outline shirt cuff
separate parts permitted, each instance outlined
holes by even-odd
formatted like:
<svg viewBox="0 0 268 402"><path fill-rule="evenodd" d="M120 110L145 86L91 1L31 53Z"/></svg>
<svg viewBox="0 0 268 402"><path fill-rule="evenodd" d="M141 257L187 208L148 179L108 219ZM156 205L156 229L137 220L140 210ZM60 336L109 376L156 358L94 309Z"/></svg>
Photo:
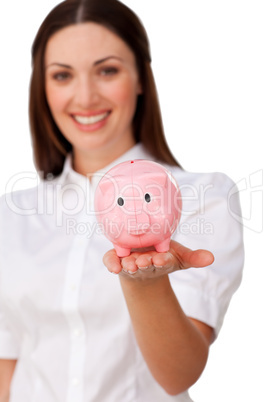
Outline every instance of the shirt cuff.
<svg viewBox="0 0 268 402"><path fill-rule="evenodd" d="M203 294L199 291L188 286L184 286L180 287L177 283L173 284L171 279L171 284L174 291L182 309L186 316L193 318L202 322L208 325L214 329L215 339L216 339L219 333L223 323L224 318L228 305L225 306L217 300L205 294Z"/></svg>
<svg viewBox="0 0 268 402"><path fill-rule="evenodd" d="M17 359L19 355L19 350L18 346L14 343L14 339L10 334L6 332L0 331L0 358L5 359Z"/></svg>

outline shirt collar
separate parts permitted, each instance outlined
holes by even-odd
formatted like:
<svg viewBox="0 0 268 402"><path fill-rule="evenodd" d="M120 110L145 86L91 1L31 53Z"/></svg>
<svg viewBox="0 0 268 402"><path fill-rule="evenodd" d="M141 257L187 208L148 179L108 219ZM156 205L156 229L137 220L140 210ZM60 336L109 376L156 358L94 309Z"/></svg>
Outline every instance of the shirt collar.
<svg viewBox="0 0 268 402"><path fill-rule="evenodd" d="M138 143L118 158L114 160L114 161L93 174L90 174L90 180L95 188L103 175L113 167L118 164L130 160L139 159L154 160L153 156L146 150L142 143ZM84 187L88 184L88 177L82 175L73 170L72 163L72 155L71 153L67 155L65 162L63 170L59 180L61 184L66 183L73 183L78 184Z"/></svg>

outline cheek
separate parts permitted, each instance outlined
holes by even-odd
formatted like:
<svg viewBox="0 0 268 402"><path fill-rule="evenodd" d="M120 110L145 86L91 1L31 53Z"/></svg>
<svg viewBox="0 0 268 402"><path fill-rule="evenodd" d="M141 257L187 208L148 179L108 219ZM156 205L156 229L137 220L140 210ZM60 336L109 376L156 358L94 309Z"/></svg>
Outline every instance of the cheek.
<svg viewBox="0 0 268 402"><path fill-rule="evenodd" d="M132 109L135 104L136 106L137 92L137 84L130 79L127 79L123 80L119 83L113 85L109 90L109 94L110 98L114 100L114 102L118 105L126 107L124 108L128 108L131 107Z"/></svg>
<svg viewBox="0 0 268 402"><path fill-rule="evenodd" d="M46 96L48 104L52 113L59 112L65 107L68 101L68 93L65 92L67 91L57 89L52 86L48 85L46 87Z"/></svg>

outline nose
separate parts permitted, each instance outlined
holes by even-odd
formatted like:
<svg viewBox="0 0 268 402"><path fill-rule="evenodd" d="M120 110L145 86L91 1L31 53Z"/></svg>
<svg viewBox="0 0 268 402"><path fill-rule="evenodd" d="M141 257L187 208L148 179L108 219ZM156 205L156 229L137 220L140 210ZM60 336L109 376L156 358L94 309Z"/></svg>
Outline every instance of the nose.
<svg viewBox="0 0 268 402"><path fill-rule="evenodd" d="M99 97L97 86L93 79L89 77L83 77L78 80L75 90L75 98L76 104L80 107L84 109L88 109L94 105L98 101Z"/></svg>

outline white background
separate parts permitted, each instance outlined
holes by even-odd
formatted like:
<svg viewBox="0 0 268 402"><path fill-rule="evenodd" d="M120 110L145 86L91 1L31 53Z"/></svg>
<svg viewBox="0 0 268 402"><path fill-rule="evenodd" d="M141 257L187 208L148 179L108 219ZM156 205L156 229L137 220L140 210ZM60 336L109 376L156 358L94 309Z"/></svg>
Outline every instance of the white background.
<svg viewBox="0 0 268 402"><path fill-rule="evenodd" d="M243 281L231 304L218 340L211 348L210 358L206 369L200 380L191 390L191 395L195 402L217 402L268 401L267 380L267 348L268 332L267 317L268 303L267 298L268 276L264 250L267 246L267 222L263 208L267 199L267 161L265 139L268 135L267 111L268 103L268 14L265 1L255 0L196 1L124 0L126 4L136 11L146 26L151 43L154 70L162 109L167 138L173 152L184 168L193 171L221 171L227 173L240 187L246 252L246 261ZM35 34L43 18L59 1L45 0L15 0L1 4L1 22L0 26L1 54L0 72L1 90L0 194L4 193L6 186L12 175L27 171L34 171L28 124L28 88L31 68L30 49ZM29 186L34 184L29 181L22 184Z"/></svg>

